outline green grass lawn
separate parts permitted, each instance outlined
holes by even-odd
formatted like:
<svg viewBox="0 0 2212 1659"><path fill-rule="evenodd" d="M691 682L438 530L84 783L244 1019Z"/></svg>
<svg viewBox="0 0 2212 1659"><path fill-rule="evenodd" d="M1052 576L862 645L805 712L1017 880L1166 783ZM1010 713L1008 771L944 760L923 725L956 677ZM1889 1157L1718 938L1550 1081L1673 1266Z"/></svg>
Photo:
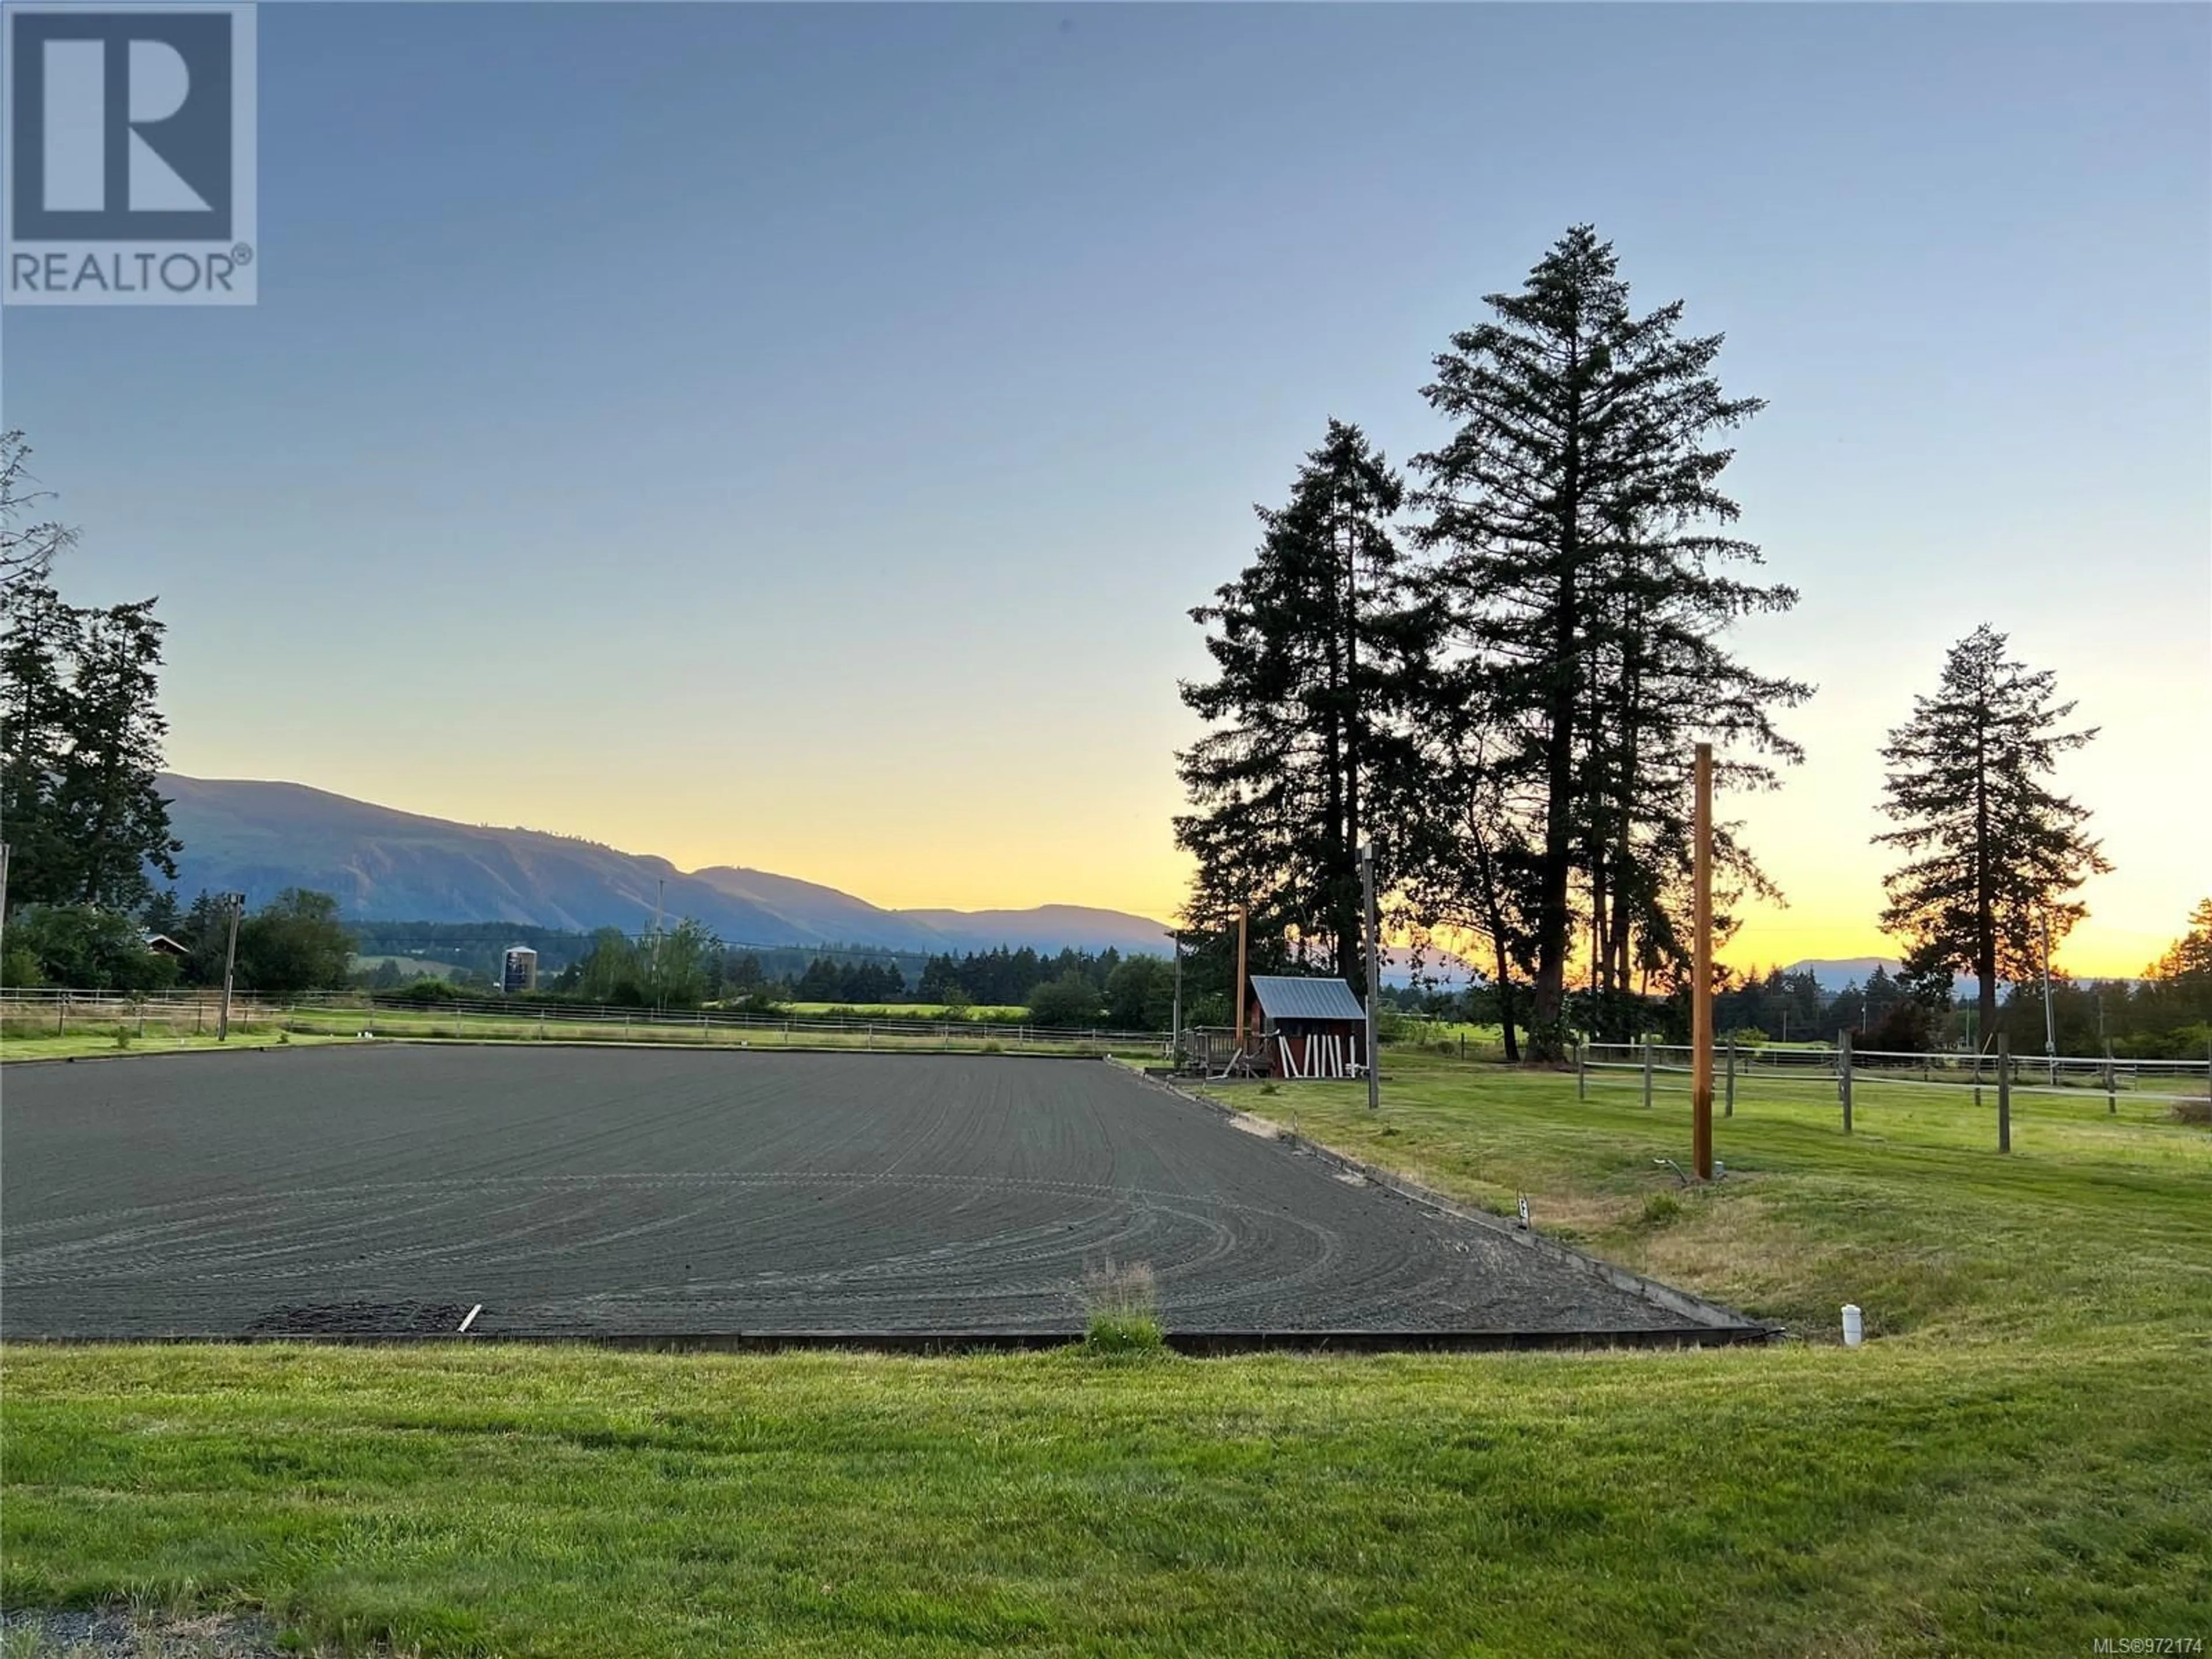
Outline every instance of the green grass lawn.
<svg viewBox="0 0 2212 1659"><path fill-rule="evenodd" d="M58 1036L44 1030L22 1035L12 1030L0 1036L0 1060L9 1061L155 1054L234 1048L273 1047L286 1044L313 1045L355 1040L336 1032L283 1032L273 1024L235 1024L227 1044L211 1035L175 1034L152 1029L141 1036L125 1028L128 1041L119 1041L114 1030L72 1030Z"/></svg>
<svg viewBox="0 0 2212 1659"><path fill-rule="evenodd" d="M830 1002L794 1002L785 1005L794 1016L817 1018L840 1012L865 1019L907 1020L941 1018L951 1012L954 1018L981 1022L1016 1022L1026 1019L1029 1012L1026 1005L971 1005L957 1011L950 1011L947 1005L920 1003L861 1005Z"/></svg>
<svg viewBox="0 0 2212 1659"><path fill-rule="evenodd" d="M1873 1091L1849 1139L1816 1088L1747 1095L1716 1137L1730 1176L1713 1190L1684 1190L1652 1158L1687 1158L1685 1103L1604 1085L1577 1103L1573 1081L1394 1054L1379 1119L1357 1085L1239 1086L1234 1102L1493 1207L1528 1193L1538 1221L1622 1262L1790 1323L1805 1340L1706 1352L1194 1359L1083 1352L959 1358L646 1356L571 1348L15 1347L5 1356L0 1589L11 1607L140 1595L264 1607L307 1640L445 1654L1769 1654L2084 1653L2098 1638L2212 1636L2212 1138L2125 1102L2020 1103L2013 1155L2000 1158L1967 1097ZM1875 1340L1837 1346L1836 1306L1863 1304Z"/></svg>
<svg viewBox="0 0 2212 1659"><path fill-rule="evenodd" d="M1412 1015L1395 1015L1393 1022L1397 1027L1397 1036L1385 1039L1397 1042L1409 1048L1447 1044L1455 1052L1463 1042L1469 1054L1492 1060L1499 1058L1503 1040L1503 1027L1495 1024L1481 1024Z"/></svg>
<svg viewBox="0 0 2212 1659"><path fill-rule="evenodd" d="M719 1048L1063 1054L1073 1049L1163 1059L1166 1035L1116 1042L1109 1035L1093 1049L1085 1032L988 1030L957 1019L934 1026L914 1023L867 1026L866 1011L847 1029L791 1029L777 1018L749 1026L674 1016L626 1018L619 1008L587 1019L524 1005L493 1012L425 1007L306 1004L232 1024L232 1043L299 1042L356 1040L362 1035L416 1041L612 1042ZM55 1032L52 1015L13 1017L0 1025L0 1062L213 1048L214 1016L202 1008L149 1005L144 1017L68 1018L65 1031ZM795 1009L793 1018L801 1022L811 1017Z"/></svg>

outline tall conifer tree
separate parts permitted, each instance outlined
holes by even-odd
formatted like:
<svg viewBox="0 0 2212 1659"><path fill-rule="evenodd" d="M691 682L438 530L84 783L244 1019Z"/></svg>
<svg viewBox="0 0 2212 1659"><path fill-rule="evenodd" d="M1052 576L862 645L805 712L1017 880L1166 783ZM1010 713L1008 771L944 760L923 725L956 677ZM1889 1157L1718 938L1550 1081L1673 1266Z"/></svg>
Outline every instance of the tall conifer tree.
<svg viewBox="0 0 2212 1659"><path fill-rule="evenodd" d="M173 879L178 844L170 833L166 801L155 789L167 726L156 702L163 631L150 599L106 608L79 608L64 604L48 579L54 557L74 543L75 532L58 524L23 522L44 493L30 488L23 465L28 452L20 432L0 433L0 820L10 847L8 903L88 904L131 911L153 897L149 866Z"/></svg>
<svg viewBox="0 0 2212 1659"><path fill-rule="evenodd" d="M1179 757L1179 769L1194 810L1176 820L1177 840L1200 863L1190 915L1194 925L1217 924L1240 902L1251 905L1260 949L1255 963L1267 963L1285 939L1321 956L1356 985L1363 983L1358 845L1371 838L1377 847L1378 884L1387 889L1399 868L1402 800L1419 761L1406 719L1434 640L1430 611L1409 598L1403 556L1390 525L1402 501L1402 483L1356 426L1331 420L1323 442L1308 455L1285 507L1256 509L1265 530L1255 562L1191 617L1207 628L1215 678L1182 687L1186 703L1216 727Z"/></svg>
<svg viewBox="0 0 2212 1659"><path fill-rule="evenodd" d="M1977 1040L1986 1043L1995 1028L1997 980L2023 981L2040 973L2046 954L2087 912L2069 896L2090 875L2112 870L2096 842L2082 833L2089 811L2047 787L2057 757L2092 742L2097 729L2061 731L2076 704L2052 702L2055 675L2008 658L2008 637L1984 624L1950 649L1935 694L1915 698L1911 719L1889 733L1883 812L1900 826L1873 839L1908 856L1887 878L1883 930L1907 940L1916 972L1943 968L1973 973L1978 981Z"/></svg>
<svg viewBox="0 0 2212 1659"><path fill-rule="evenodd" d="M1688 752L1700 737L1730 745L1723 775L1735 787L1771 781L1765 759L1795 760L1797 751L1772 728L1769 712L1809 696L1810 686L1751 672L1723 649L1719 634L1746 611L1787 610L1797 596L1786 586L1757 586L1722 573L1760 561L1755 545L1724 533L1739 510L1717 484L1734 453L1712 442L1762 407L1724 394L1711 372L1722 337L1681 337L1680 301L1635 315L1612 247L1586 225L1571 228L1532 270L1522 292L1486 296L1495 319L1454 336L1424 396L1456 426L1448 443L1413 463L1425 482L1415 500L1431 514L1420 540L1438 555L1429 584L1473 670L1448 681L1493 728L1493 766L1511 776L1530 855L1528 939L1534 962L1531 1043L1539 1059L1563 1052L1567 963L1587 921L1591 957L1607 988L1625 990L1632 968L1671 967L1687 953L1674 923L1687 871ZM1723 838L1723 865L1741 882L1759 882L1747 851Z"/></svg>

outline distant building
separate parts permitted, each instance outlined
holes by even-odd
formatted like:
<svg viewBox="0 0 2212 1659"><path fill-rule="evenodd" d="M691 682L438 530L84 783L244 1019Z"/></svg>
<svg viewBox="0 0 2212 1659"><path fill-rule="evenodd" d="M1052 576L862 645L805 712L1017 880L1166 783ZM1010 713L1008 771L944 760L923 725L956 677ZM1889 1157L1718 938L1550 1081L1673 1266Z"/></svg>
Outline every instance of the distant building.
<svg viewBox="0 0 2212 1659"><path fill-rule="evenodd" d="M192 953L190 948L170 936L159 933L149 933L144 935L144 944L150 953L167 956L179 959L189 958Z"/></svg>
<svg viewBox="0 0 2212 1659"><path fill-rule="evenodd" d="M506 994L534 991L538 984L538 953L532 948L518 945L506 950L502 963L501 988Z"/></svg>

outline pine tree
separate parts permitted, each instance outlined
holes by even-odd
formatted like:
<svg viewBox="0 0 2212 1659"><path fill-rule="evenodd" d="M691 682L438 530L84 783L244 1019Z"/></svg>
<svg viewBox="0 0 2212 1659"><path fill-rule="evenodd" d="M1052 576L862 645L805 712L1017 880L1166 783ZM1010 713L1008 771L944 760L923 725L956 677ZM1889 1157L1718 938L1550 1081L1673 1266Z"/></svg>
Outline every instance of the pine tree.
<svg viewBox="0 0 2212 1659"><path fill-rule="evenodd" d="M76 897L73 872L75 848L52 798L70 751L71 700L68 678L79 629L77 617L42 580L25 580L6 591L4 631L0 631L0 818L10 847L8 905L67 903Z"/></svg>
<svg viewBox="0 0 2212 1659"><path fill-rule="evenodd" d="M1978 1038L1985 1043L1995 1029L1998 980L2022 981L2039 971L2048 950L2087 914L2086 906L2067 896L2090 875L2111 871L2096 842L2081 833L2090 812L2045 785L2058 757L2090 743L2097 730L2061 731L2076 705L2051 702L2055 676L2007 658L2008 638L1984 624L1950 649L1935 695L1915 697L1912 718L1888 735L1884 813L1900 826L1873 839L1909 856L1887 879L1883 930L1909 941L1916 971L1940 965L1974 974L1979 981Z"/></svg>
<svg viewBox="0 0 2212 1659"><path fill-rule="evenodd" d="M1719 636L1741 613L1788 610L1798 596L1787 586L1758 587L1714 574L1709 563L1720 558L1758 563L1759 550L1741 541L1631 526L1611 542L1600 565L1593 628L1585 795L1589 829L1585 862L1600 1009L1627 1014L1632 987L1640 976L1685 985L1689 965L1694 748L1700 738L1723 744L1719 782L1736 789L1772 787L1774 772L1764 757L1796 762L1802 752L1772 726L1770 709L1797 706L1812 694L1806 684L1756 673L1726 652ZM1774 890L1727 823L1715 825L1716 932L1724 939L1735 924L1727 910L1746 889L1769 896ZM1613 1033L1625 1041L1634 1033L1625 1026Z"/></svg>
<svg viewBox="0 0 2212 1659"><path fill-rule="evenodd" d="M1584 919L1604 989L1625 992L1632 969L1673 969L1688 954L1678 927L1688 864L1688 763L1698 738L1732 745L1722 776L1736 787L1771 782L1765 757L1794 762L1798 752L1772 728L1769 710L1803 701L1811 687L1753 673L1726 653L1718 636L1740 615L1793 606L1795 592L1731 579L1723 568L1760 561L1755 545L1721 532L1739 514L1717 483L1734 453L1710 441L1758 412L1759 400L1727 398L1711 371L1722 337L1680 337L1681 302L1636 316L1612 247L1583 225L1570 230L1533 270L1522 292L1486 296L1495 319L1454 336L1424 397L1457 428L1444 447L1413 462L1425 482L1414 499L1431 514L1420 539L1440 554L1431 584L1473 666L1455 682L1493 733L1494 764L1505 772L1532 856L1533 1047L1540 1060L1563 1052L1565 969ZM1762 884L1747 851L1724 836L1716 848L1723 868L1745 884ZM1577 918L1577 875L1590 908Z"/></svg>
<svg viewBox="0 0 2212 1659"><path fill-rule="evenodd" d="M2191 913L2188 929L2159 959L2146 967L2144 977L2167 983L2190 979L2212 983L2212 896L2198 902Z"/></svg>
<svg viewBox="0 0 2212 1659"><path fill-rule="evenodd" d="M1307 456L1285 507L1256 509L1265 530L1255 562L1191 617L1207 627L1216 678L1182 687L1185 703L1217 727L1179 757L1179 772L1195 810L1175 820L1177 840L1200 864L1189 916L1194 926L1216 925L1241 902L1250 905L1258 963L1276 951L1316 951L1355 985L1363 981L1359 846L1376 843L1378 890L1386 890L1399 871L1396 805L1413 787L1419 759L1406 720L1434 633L1429 611L1408 599L1403 556L1389 523L1402 502L1402 483L1357 427L1331 420L1323 443Z"/></svg>
<svg viewBox="0 0 2212 1659"><path fill-rule="evenodd" d="M82 612L71 689L70 752L55 788L53 805L74 837L77 902L135 912L153 896L149 865L175 879L174 854L182 845L171 836L166 800L156 792L168 723L156 703L163 624L153 616L154 599Z"/></svg>
<svg viewBox="0 0 2212 1659"><path fill-rule="evenodd" d="M153 616L154 599L101 609L70 607L42 579L25 578L7 589L0 646L0 820L6 822L11 848L9 902L73 903L135 911L154 896L149 866L173 879L178 842L170 835L166 801L156 791L167 724L156 702L163 625Z"/></svg>

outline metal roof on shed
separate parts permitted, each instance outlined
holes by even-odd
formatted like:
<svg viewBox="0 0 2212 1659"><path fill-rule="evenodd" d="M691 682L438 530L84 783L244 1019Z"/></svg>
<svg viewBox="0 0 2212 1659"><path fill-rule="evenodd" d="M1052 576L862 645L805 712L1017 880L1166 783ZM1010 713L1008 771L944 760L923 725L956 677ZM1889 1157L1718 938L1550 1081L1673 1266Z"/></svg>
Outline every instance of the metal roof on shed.
<svg viewBox="0 0 2212 1659"><path fill-rule="evenodd" d="M1250 983L1266 1016L1272 1019L1364 1021L1365 1012L1344 980L1298 976L1254 976Z"/></svg>

